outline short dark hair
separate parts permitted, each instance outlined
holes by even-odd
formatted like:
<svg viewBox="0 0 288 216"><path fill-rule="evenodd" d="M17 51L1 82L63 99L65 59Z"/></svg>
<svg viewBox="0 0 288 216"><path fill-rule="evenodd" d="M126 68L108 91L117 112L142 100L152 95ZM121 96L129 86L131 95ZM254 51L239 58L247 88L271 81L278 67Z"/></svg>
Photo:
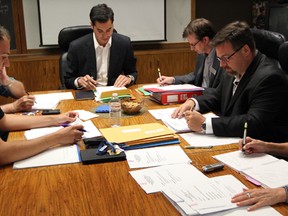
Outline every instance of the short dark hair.
<svg viewBox="0 0 288 216"><path fill-rule="evenodd" d="M90 14L90 20L95 26L96 22L104 23L111 19L112 23L114 22L114 13L112 9L105 4L98 4L91 9Z"/></svg>
<svg viewBox="0 0 288 216"><path fill-rule="evenodd" d="M4 40L6 37L9 41L10 39L10 35L8 30L4 27L0 25L0 40Z"/></svg>
<svg viewBox="0 0 288 216"><path fill-rule="evenodd" d="M183 38L187 38L189 36L187 35L195 34L198 40L199 40L205 37L206 36L210 38L211 39L215 36L216 32L213 25L209 20L203 18L199 18L190 22L185 28L182 35Z"/></svg>
<svg viewBox="0 0 288 216"><path fill-rule="evenodd" d="M252 51L255 51L255 41L252 33L249 26L246 22L242 21L236 21L229 24L224 27L219 31L217 33L211 42L211 45L215 47L225 42L230 42L234 50L238 49L242 46L246 44L249 46Z"/></svg>

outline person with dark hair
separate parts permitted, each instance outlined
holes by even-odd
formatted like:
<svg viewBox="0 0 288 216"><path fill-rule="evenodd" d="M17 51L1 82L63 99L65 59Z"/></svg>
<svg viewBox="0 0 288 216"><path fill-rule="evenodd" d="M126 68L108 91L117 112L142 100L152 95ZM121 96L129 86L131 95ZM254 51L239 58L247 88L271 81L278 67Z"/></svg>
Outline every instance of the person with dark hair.
<svg viewBox="0 0 288 216"><path fill-rule="evenodd" d="M221 67L226 71L222 77L219 86L211 93L189 99L172 113L172 118L181 118L185 116L188 125L191 130L197 132L202 132L218 136L233 137L240 137L243 135L244 123L248 124L247 135L260 139L277 142L288 141L288 114L286 110L288 103L286 99L288 92L288 81L285 73L279 66L276 61L273 61L256 49L253 35L247 23L237 21L227 25L216 34L211 43L215 48ZM209 117L205 118L201 113L214 112L220 117Z"/></svg>
<svg viewBox="0 0 288 216"><path fill-rule="evenodd" d="M113 26L114 18L113 10L105 4L98 4L91 9L90 14L91 27L93 28L93 33L84 36L70 43L67 57L69 69L64 77L66 87L74 89L83 89L92 90L96 88L96 86L110 86L121 87L134 84L137 78L136 61L130 39L129 37L116 33Z"/></svg>
<svg viewBox="0 0 288 216"><path fill-rule="evenodd" d="M250 205L247 209L248 211L252 211L264 206L272 205L285 202L288 203L288 183L286 186L277 188L243 189L243 192L239 193L232 197L232 202L237 204L237 206L245 206ZM265 153L273 155L287 158L288 152L288 142L282 143L266 142L261 140L253 139L247 136L246 143L243 148L243 138L239 142L239 149L244 150L245 154Z"/></svg>
<svg viewBox="0 0 288 216"><path fill-rule="evenodd" d="M187 40L190 46L191 50L196 52L199 55L197 55L195 71L184 75L171 77L165 76L163 74L161 81L158 77L157 81L160 85L169 84L183 84L187 83L208 88L215 88L219 85L221 75L223 71L217 58L215 49L210 44L210 42L216 33L214 29L213 25L210 21L203 18L199 18L190 22L185 28L183 32L182 37Z"/></svg>
<svg viewBox="0 0 288 216"><path fill-rule="evenodd" d="M13 77L9 77L6 72L6 67L10 66L9 58L10 50L10 35L7 29L0 25L0 96L11 97L18 99L12 103L1 105L1 109L6 113L13 113L21 111L30 111L35 101L35 97L31 95L26 95L26 92L23 83L19 81L14 79Z"/></svg>

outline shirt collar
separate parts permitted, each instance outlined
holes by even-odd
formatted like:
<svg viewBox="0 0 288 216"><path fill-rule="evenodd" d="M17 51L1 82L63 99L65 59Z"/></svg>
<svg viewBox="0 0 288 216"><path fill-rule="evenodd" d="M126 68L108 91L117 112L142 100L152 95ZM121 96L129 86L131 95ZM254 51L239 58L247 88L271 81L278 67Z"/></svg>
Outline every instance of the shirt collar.
<svg viewBox="0 0 288 216"><path fill-rule="evenodd" d="M95 51L98 47L104 47L100 45L99 44L94 33L93 34L93 39ZM108 41L105 47L110 48L112 44L112 36L111 36Z"/></svg>

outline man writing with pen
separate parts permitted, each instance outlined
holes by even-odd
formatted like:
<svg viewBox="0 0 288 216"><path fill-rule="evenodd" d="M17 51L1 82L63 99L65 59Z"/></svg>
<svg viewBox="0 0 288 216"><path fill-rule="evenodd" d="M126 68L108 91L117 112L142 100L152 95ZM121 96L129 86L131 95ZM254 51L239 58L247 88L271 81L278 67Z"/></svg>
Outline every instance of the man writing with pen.
<svg viewBox="0 0 288 216"><path fill-rule="evenodd" d="M64 77L66 88L93 90L98 86L110 86L121 87L134 84L137 78L136 61L133 51L130 39L129 37L116 33L113 26L114 18L113 10L105 4L100 4L93 7L90 12L90 16L91 26L93 30L93 33L84 36L70 43L67 57L69 69Z"/></svg>
<svg viewBox="0 0 288 216"><path fill-rule="evenodd" d="M256 49L254 39L249 27L246 23L237 21L229 24L219 31L213 39L212 44L215 48L221 66L227 72L223 74L220 84L215 91L188 100L173 112L172 118L180 118L185 117L189 128L193 131L200 132L202 131L208 134L213 134L217 136L242 137L245 121L249 125L247 135L252 136L258 139L264 139L268 141L283 141L288 139L288 115L286 109L288 101L283 99L287 97L288 89L288 81L286 77L285 72L280 69L276 63L272 61ZM213 117L209 118L205 118L201 113L213 112L220 116L217 118Z"/></svg>
<svg viewBox="0 0 288 216"><path fill-rule="evenodd" d="M13 113L21 111L30 111L35 101L35 97L31 95L27 95L23 84L20 82L8 76L6 72L6 67L10 66L9 58L10 50L10 36L8 31L2 26L0 26L0 95L3 96L7 97L20 98L18 99L12 103L1 105L1 109L6 113Z"/></svg>

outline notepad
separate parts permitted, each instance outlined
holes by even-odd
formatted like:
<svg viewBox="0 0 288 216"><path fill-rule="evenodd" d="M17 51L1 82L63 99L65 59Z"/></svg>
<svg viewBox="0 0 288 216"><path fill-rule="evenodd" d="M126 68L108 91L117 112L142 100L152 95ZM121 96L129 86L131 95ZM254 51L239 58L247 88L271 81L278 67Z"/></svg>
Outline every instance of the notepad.
<svg viewBox="0 0 288 216"><path fill-rule="evenodd" d="M75 92L76 100L93 100L95 97L94 91L90 90L86 91L87 90L81 90L83 91L77 91L76 94Z"/></svg>
<svg viewBox="0 0 288 216"><path fill-rule="evenodd" d="M76 145L72 145L68 146L63 146L59 147L51 148L43 152L29 158L19 161L15 162L13 165L13 169L17 169L28 168L46 166L74 163L80 162L79 155L78 146Z"/></svg>

